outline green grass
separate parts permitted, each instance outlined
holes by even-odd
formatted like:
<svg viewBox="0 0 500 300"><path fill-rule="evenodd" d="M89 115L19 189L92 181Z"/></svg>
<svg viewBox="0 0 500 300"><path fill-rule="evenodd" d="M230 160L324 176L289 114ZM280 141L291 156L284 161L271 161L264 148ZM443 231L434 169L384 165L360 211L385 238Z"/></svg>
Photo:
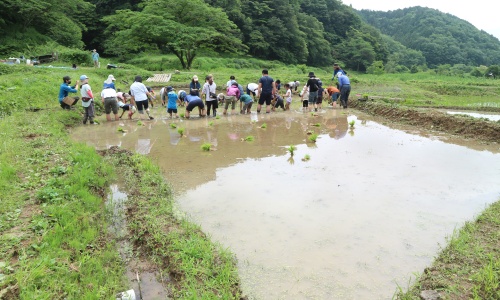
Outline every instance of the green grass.
<svg viewBox="0 0 500 300"><path fill-rule="evenodd" d="M438 290L445 299L500 299L500 254L498 250L500 243L500 201L492 204L473 221L468 222L448 239L448 244L439 254L433 263L405 293L402 288L397 295L397 299L419 299L420 290Z"/></svg>
<svg viewBox="0 0 500 300"><path fill-rule="evenodd" d="M170 281L168 285L173 294L172 299L240 299L239 280L234 257L228 250L213 242L201 231L200 227L184 219L175 218L179 213L174 210L174 201L170 187L163 177L161 169L145 156L123 152L118 154L106 156L106 160L116 167L118 172L122 175L127 186L132 188L128 191L129 201L126 206L133 212L128 219L132 242L157 265L163 274L170 274Z"/></svg>
<svg viewBox="0 0 500 300"><path fill-rule="evenodd" d="M3 118L0 123L0 151L0 160L2 167L0 178L0 196L2 204L0 208L0 260L4 266L0 273L4 275L0 283L0 290L6 289L20 299L38 299L75 298L82 299L109 298L126 285L123 276L124 268L113 240L107 239L107 221L102 197L114 176L114 172L91 147L74 143L68 138L65 127L81 122L78 112L56 111L49 114L39 113L14 112L10 117Z"/></svg>

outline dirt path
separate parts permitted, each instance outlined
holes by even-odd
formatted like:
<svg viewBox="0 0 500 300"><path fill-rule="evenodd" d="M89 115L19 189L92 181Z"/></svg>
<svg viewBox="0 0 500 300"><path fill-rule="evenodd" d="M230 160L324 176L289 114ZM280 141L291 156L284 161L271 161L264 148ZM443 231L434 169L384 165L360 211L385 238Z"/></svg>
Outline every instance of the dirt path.
<svg viewBox="0 0 500 300"><path fill-rule="evenodd" d="M391 121L443 132L454 135L461 136L468 139L475 139L483 141L496 143L500 142L500 122L487 121L475 118L459 115L451 115L432 109L416 108L412 108L395 106L383 103L369 102L364 102L355 100L350 102L350 107L354 108L363 112L370 114L384 117Z"/></svg>

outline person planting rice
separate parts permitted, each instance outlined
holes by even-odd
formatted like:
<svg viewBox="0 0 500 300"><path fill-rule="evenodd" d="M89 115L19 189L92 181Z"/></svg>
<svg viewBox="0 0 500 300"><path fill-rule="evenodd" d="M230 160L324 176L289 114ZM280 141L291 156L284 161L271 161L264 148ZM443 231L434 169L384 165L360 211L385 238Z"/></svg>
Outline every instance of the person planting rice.
<svg viewBox="0 0 500 300"><path fill-rule="evenodd" d="M131 96L129 94L121 92L117 92L118 106L122 109L122 113L119 118L122 118L123 114L127 111L128 111L128 118L131 119L132 119L132 115L134 114L136 110L134 106L130 104L127 104L127 100L130 99Z"/></svg>
<svg viewBox="0 0 500 300"><path fill-rule="evenodd" d="M224 98L225 104L223 114L226 115L228 110L229 104L231 104L232 112L232 114L235 114L235 111L236 103L240 97L240 92L238 87L238 83L234 80L229 87L228 86L227 91L225 99Z"/></svg>
<svg viewBox="0 0 500 300"><path fill-rule="evenodd" d="M275 95L272 101L272 111L275 111L276 107L280 107L284 110L286 110L285 107L283 99L280 95Z"/></svg>
<svg viewBox="0 0 500 300"><path fill-rule="evenodd" d="M251 112L251 108L253 103L253 99L250 95L246 94L243 94L240 98L240 113L242 114L246 114L244 113L250 114Z"/></svg>
<svg viewBox="0 0 500 300"><path fill-rule="evenodd" d="M337 100L340 95L340 90L337 88L333 86L329 86L326 90L326 91L330 98L329 102L331 103L334 109L335 109L337 104Z"/></svg>
<svg viewBox="0 0 500 300"><path fill-rule="evenodd" d="M185 102L187 103L186 108L185 116L186 118L190 118L190 114L195 107L198 107L200 115L200 117L202 117L206 115L205 105L201 99L197 94L197 92L192 90L189 96L188 94L185 98Z"/></svg>
<svg viewBox="0 0 500 300"><path fill-rule="evenodd" d="M148 105L148 98L153 96L151 96L146 87L142 82L142 76L136 76L134 83L130 87L131 103L136 106L138 111L141 116L146 112L150 120L155 119L150 115L150 111Z"/></svg>
<svg viewBox="0 0 500 300"><path fill-rule="evenodd" d="M174 90L172 86L168 86L166 90L167 94L168 103L167 104L167 113L169 114L170 118L174 117L177 118L177 105L178 97Z"/></svg>
<svg viewBox="0 0 500 300"><path fill-rule="evenodd" d="M285 110L289 110L292 102L292 91L290 85L290 84L286 83L284 86L286 90L285 97L286 99Z"/></svg>

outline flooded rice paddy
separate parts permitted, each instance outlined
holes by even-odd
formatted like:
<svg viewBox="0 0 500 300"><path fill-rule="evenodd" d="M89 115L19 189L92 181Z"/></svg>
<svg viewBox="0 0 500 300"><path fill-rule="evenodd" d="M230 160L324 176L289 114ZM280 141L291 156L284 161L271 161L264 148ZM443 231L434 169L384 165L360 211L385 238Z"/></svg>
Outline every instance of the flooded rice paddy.
<svg viewBox="0 0 500 300"><path fill-rule="evenodd" d="M167 180L172 184L180 209L216 241L236 254L244 292L251 299L390 299L398 286L406 287L410 276L428 266L446 240L464 221L473 219L487 204L500 199L500 156L498 149L473 144L457 145L448 137L437 137L411 129L393 129L359 114L355 115L328 108L314 116L295 111L270 114L223 116L219 119L166 120L163 109L155 109L156 119L141 126L135 121L123 121L76 128L72 137L100 149L118 146L147 155L160 165ZM309 130L319 134L316 144L308 141ZM211 143L215 151L205 152L200 149L202 143ZM298 146L292 158L285 148L292 144ZM178 127L185 128L185 136L179 137ZM253 142L242 141L246 136L254 136ZM355 121L353 130L347 124ZM119 126L127 132L118 132ZM308 154L311 160L302 160Z"/></svg>
<svg viewBox="0 0 500 300"><path fill-rule="evenodd" d="M487 119L491 121L500 121L500 114L489 113L479 112L473 112L453 111L445 111L449 114L456 115L467 115L476 118L482 118Z"/></svg>

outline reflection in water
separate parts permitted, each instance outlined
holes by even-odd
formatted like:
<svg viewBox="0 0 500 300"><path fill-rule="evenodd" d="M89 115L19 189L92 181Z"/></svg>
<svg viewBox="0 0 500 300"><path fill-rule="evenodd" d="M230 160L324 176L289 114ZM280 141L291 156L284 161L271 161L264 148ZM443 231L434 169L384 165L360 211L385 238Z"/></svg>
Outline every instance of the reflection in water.
<svg viewBox="0 0 500 300"><path fill-rule="evenodd" d="M207 120L175 121L186 128L186 136L173 146L166 132L168 124L156 123L150 129L140 128L125 135L117 134L114 125L93 127L97 135L89 137L83 129L75 131L74 136L100 148L106 147L105 140L115 135L125 148L133 149L149 130L150 154L161 167L177 192L179 205L216 240L237 254L243 289L253 299L386 299L391 297L397 283L403 287L413 272L421 270L430 263L444 237L452 233L454 228L483 209L485 204L497 200L499 195L500 163L499 155L486 151L479 151L390 129L364 118L361 122L354 116L348 116L340 110L329 110L318 116L292 112L224 117L209 126ZM206 154L199 149L203 142L216 142L218 150ZM312 131L320 135L316 143L307 142L307 131ZM351 119L356 121L353 138L343 138L350 131L348 123ZM295 160L286 152L286 145L297 145ZM250 135L256 137L254 142L241 142L240 138ZM308 161L300 160L307 154L312 158ZM259 128L265 122L268 128Z"/></svg>

